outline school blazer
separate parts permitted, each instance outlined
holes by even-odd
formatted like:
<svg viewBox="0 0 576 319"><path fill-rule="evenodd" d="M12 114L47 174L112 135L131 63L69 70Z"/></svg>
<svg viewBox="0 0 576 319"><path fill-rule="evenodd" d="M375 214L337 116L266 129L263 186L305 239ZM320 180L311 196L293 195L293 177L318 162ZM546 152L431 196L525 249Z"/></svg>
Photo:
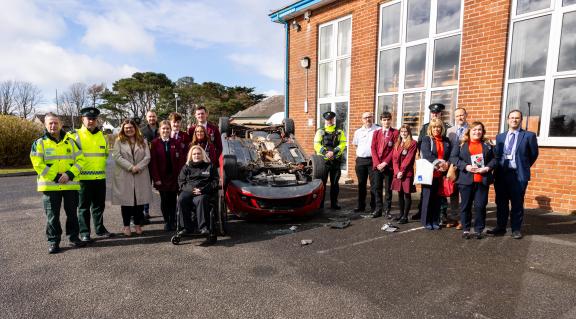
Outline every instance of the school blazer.
<svg viewBox="0 0 576 319"><path fill-rule="evenodd" d="M392 170L392 159L393 147L399 135L399 131L393 128L389 128L389 132L388 137L384 136L382 128L379 128L373 132L373 135L371 148L371 152L374 170L381 163L386 162L390 170Z"/></svg>
<svg viewBox="0 0 576 319"><path fill-rule="evenodd" d="M461 145L453 147L450 158L450 162L456 166L458 170L458 177L455 183L462 185L472 185L474 181L474 174L466 170L466 166L471 164L471 155L469 149L469 143L467 142ZM497 167L497 162L494 153L494 147L491 145L486 143L482 143L482 152L484 159L484 165L491 168L491 170L482 176L482 185L489 186L493 181L493 170Z"/></svg>

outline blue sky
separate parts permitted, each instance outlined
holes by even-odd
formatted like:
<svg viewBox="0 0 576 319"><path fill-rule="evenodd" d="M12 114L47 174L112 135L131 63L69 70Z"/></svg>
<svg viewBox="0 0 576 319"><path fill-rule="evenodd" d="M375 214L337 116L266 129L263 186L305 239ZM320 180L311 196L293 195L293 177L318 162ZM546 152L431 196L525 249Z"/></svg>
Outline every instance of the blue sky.
<svg viewBox="0 0 576 319"><path fill-rule="evenodd" d="M126 77L137 71L150 71L164 73L174 81L183 76L193 76L197 82L212 81L231 86L236 85L254 87L258 93L273 94L282 94L284 70L284 30L282 25L272 23L268 17L271 10L280 8L291 2L284 0L96 0L91 1L75 0L0 0L2 7L0 14L0 40L3 44L0 53L0 80L16 80L32 82L43 90L45 103L44 108L51 108L56 88L60 93L76 82L91 84L104 82L110 87L115 80Z"/></svg>

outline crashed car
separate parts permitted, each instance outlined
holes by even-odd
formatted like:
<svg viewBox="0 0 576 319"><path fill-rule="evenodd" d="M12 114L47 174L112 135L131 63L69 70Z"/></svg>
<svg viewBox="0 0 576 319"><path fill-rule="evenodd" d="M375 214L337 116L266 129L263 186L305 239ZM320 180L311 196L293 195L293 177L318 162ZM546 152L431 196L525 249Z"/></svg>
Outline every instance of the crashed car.
<svg viewBox="0 0 576 319"><path fill-rule="evenodd" d="M303 216L312 214L320 208L325 186L321 180L326 168L322 157L315 155L308 157L304 151L294 138L294 123L292 119L285 119L282 125L256 126L247 124L243 125L231 123L229 117L222 117L219 121L222 138L223 151L221 159L221 167L222 189L221 204L234 214L240 217L295 216Z"/></svg>

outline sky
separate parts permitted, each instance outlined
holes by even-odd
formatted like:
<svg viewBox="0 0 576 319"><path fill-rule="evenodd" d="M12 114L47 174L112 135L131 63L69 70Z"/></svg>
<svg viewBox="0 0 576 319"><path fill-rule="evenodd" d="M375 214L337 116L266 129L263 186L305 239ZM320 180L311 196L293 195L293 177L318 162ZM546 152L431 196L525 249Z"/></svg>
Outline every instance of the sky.
<svg viewBox="0 0 576 319"><path fill-rule="evenodd" d="M43 91L44 103L40 108L48 109L53 107L56 89L61 93L74 83L80 82L88 84L105 83L110 89L113 81L131 76L135 72L150 72L165 73L173 82L184 76L191 76L198 82L213 81L229 86L241 86L254 87L256 92L269 95L282 94L284 71L284 30L283 25L271 22L268 15L272 10L280 8L291 2L284 0L40 0L0 0L0 40L2 44L0 51L0 81L8 80L27 81L36 85Z"/></svg>

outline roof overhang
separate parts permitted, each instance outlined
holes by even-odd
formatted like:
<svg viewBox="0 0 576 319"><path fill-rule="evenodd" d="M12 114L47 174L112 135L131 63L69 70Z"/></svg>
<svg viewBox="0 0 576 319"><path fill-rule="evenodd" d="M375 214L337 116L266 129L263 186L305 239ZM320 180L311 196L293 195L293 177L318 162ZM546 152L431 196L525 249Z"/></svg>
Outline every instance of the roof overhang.
<svg viewBox="0 0 576 319"><path fill-rule="evenodd" d="M292 4L280 9L273 11L269 16L273 22L280 23L284 23L286 21L302 14L306 11L315 9L334 2L338 0L300 0Z"/></svg>

